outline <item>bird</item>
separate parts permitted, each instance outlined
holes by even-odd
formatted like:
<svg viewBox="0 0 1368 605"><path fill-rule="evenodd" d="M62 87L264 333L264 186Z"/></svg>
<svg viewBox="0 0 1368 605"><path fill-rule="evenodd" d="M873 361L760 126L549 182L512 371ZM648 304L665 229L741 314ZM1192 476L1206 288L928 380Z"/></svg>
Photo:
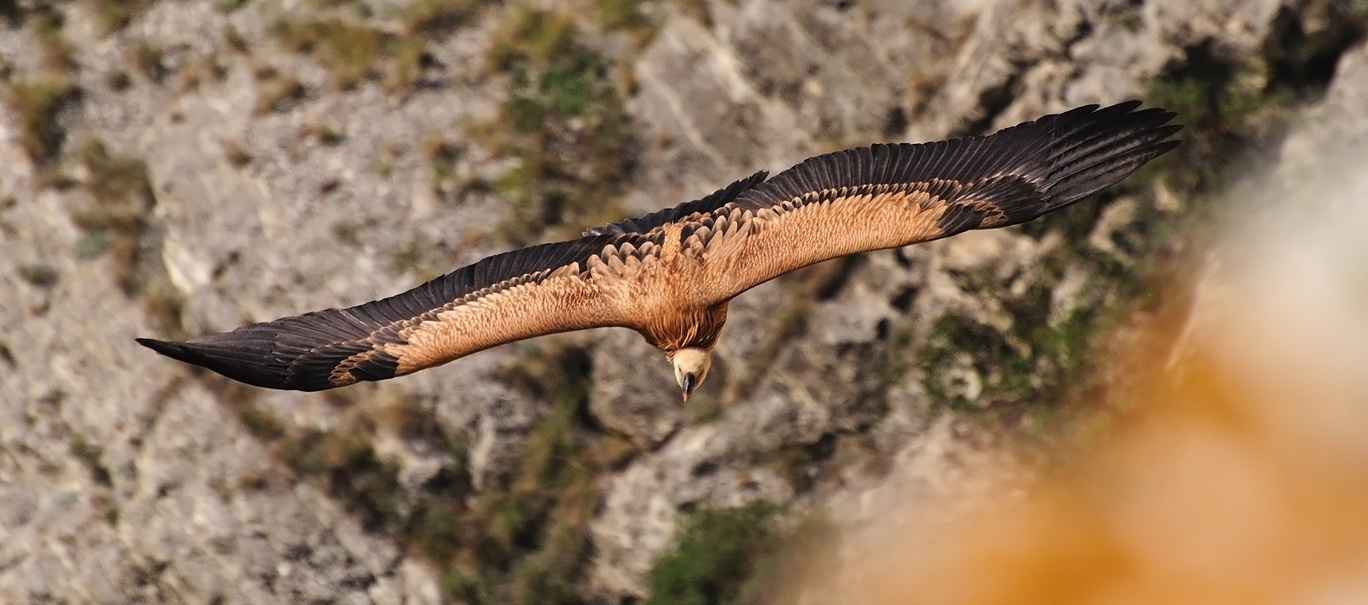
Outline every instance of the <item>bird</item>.
<svg viewBox="0 0 1368 605"><path fill-rule="evenodd" d="M176 342L139 338L135 341L158 353L258 387L309 392L392 378L437 366L491 347L543 335L600 327L624 327L637 331L671 363L684 401L706 380L733 297L795 269L847 255L926 242L968 231L1021 224L1107 189L1178 145L1176 113L1130 101L1109 106L1087 105L983 135L923 143L882 143L811 157L770 178L761 170L704 197L642 216L587 230L579 239L534 245L484 258L396 295L346 308L315 311Z"/></svg>

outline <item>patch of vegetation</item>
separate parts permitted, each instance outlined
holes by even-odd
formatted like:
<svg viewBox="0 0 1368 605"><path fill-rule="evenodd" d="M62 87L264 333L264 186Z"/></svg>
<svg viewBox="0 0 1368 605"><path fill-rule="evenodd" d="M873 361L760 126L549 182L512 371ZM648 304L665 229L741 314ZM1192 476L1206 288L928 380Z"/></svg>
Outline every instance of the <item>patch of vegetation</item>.
<svg viewBox="0 0 1368 605"><path fill-rule="evenodd" d="M787 481L795 494L805 493L817 485L820 480L837 470L838 466L831 463L839 442L843 439L849 440L849 436L832 433L826 433L814 442L808 443L787 443L764 456L771 467L776 469Z"/></svg>
<svg viewBox="0 0 1368 605"><path fill-rule="evenodd" d="M435 243L421 232L414 230L395 248L390 251L388 260L392 273L401 274L411 271L423 282L443 274L449 267L445 255L437 253Z"/></svg>
<svg viewBox="0 0 1368 605"><path fill-rule="evenodd" d="M225 80L228 74L228 68L217 57L198 55L192 56L185 61L180 69L177 87L179 91L186 92L198 89L200 85L206 81L221 82Z"/></svg>
<svg viewBox="0 0 1368 605"><path fill-rule="evenodd" d="M101 141L93 138L83 142L74 159L88 174L83 186L90 199L70 210L71 216L77 226L89 232L103 233L108 242L108 249L114 258L112 273L116 282L129 295L140 292L143 282L135 270L142 254L141 241L152 207L155 202L145 162L137 158L111 153Z"/></svg>
<svg viewBox="0 0 1368 605"><path fill-rule="evenodd" d="M391 60L388 73L385 79L385 87L392 92L402 90L412 86L417 82L424 68L434 65L435 61L426 49L426 44L417 38L401 39L394 44L391 51Z"/></svg>
<svg viewBox="0 0 1368 605"><path fill-rule="evenodd" d="M1153 302L1142 294L1158 277L1147 276L1145 267L1120 263L1115 257L1087 248L1088 220L1079 222L1083 232L1063 236L1067 243L1045 257L1040 273L1032 276L1029 287L1019 294L1002 296L1003 324L994 326L951 312L942 313L922 339L903 333L896 335L906 344L918 343L909 363L890 353L896 367L914 369L931 401L985 422L1010 425L1029 417L1032 430L1029 438L1050 441L1057 426L1036 422L1065 417L1061 412L1081 406L1096 408L1106 393L1104 366L1113 359L1105 354L1106 344L1096 339L1120 327L1126 319ZM1061 283L1067 266L1083 270L1087 276L1073 308L1056 318L1054 291ZM960 280L973 292L1005 287L964 275ZM1071 230L1073 219L1057 221L1056 229Z"/></svg>
<svg viewBox="0 0 1368 605"><path fill-rule="evenodd" d="M224 25L222 32L222 39L226 47L235 52L244 53L248 50L248 45L247 41L240 31L232 24Z"/></svg>
<svg viewBox="0 0 1368 605"><path fill-rule="evenodd" d="M375 73L377 62L385 45L390 41L384 32L365 25L354 23L338 18L327 18L317 20L299 21L279 20L271 28L272 33L287 49L316 57L332 72L334 86L340 90L351 90Z"/></svg>
<svg viewBox="0 0 1368 605"><path fill-rule="evenodd" d="M746 367L728 377L723 398L726 402L742 400L750 395L782 352L785 344L801 336L806 329L808 318L816 302L828 300L834 296L852 273L856 265L862 261L859 256L851 256L822 263L802 269L782 278L791 285L788 298L783 306L778 310L763 336L748 356Z"/></svg>
<svg viewBox="0 0 1368 605"><path fill-rule="evenodd" d="M1004 330L948 315L938 320L914 362L932 399L956 408L990 407L988 416L1011 418L1024 413L1047 421L1065 409L1106 414L1121 407L1119 402L1107 402L1106 344L1097 337L1181 302L1185 292L1162 286L1181 270L1186 242L1206 240L1217 200L1227 188L1234 169L1265 166L1280 143L1297 108L1322 97L1339 56L1368 32L1368 14L1349 14L1341 3L1328 3L1315 9L1326 14L1309 16L1283 9L1275 19L1274 34L1260 56L1235 64L1206 43L1193 46L1151 84L1146 104L1175 110L1185 129L1178 135L1184 144L1102 195L1099 202L1082 203L1019 227L1034 238L1057 232L1065 243L1045 258L1043 270L1024 293L1003 300L1011 327ZM1126 259L1090 249L1087 240L1107 202L1124 195L1139 200L1135 219L1113 237ZM1088 276L1077 309L1051 323L1051 294L1068 269L1080 270ZM1155 201L1156 185L1184 200L1182 208L1161 208ZM962 379L969 371L981 381L977 405L971 406ZM1034 436L1051 440L1054 426L1047 422ZM1309 23L1321 24L1312 34Z"/></svg>
<svg viewBox="0 0 1368 605"><path fill-rule="evenodd" d="M89 260L100 257L108 251L110 243L109 235L103 231L92 231L84 234L78 239L73 248L73 254L79 260Z"/></svg>
<svg viewBox="0 0 1368 605"><path fill-rule="evenodd" d="M656 560L648 574L649 592L646 603L650 605L702 605L721 604L740 605L773 602L782 592L802 558L810 558L809 564L815 564L820 543L831 539L831 529L819 520L807 519L793 528L780 524L779 506L755 500L742 507L731 509L704 509L696 512L680 527L674 547Z"/></svg>
<svg viewBox="0 0 1368 605"><path fill-rule="evenodd" d="M727 408L723 398L709 396L695 392L685 404L684 414L685 422L691 425L703 424L717 420L724 416Z"/></svg>
<svg viewBox="0 0 1368 605"><path fill-rule="evenodd" d="M347 219L339 219L330 225L330 233L336 240L342 243L353 246L359 245L359 232L362 226L357 222Z"/></svg>
<svg viewBox="0 0 1368 605"><path fill-rule="evenodd" d="M222 143L224 151L224 157L234 168L243 168L252 161L253 157L243 144L239 141L233 140L224 140Z"/></svg>
<svg viewBox="0 0 1368 605"><path fill-rule="evenodd" d="M1119 27L1125 31L1133 33L1141 30L1144 25L1144 17L1139 5L1115 5L1102 8L1101 17L1105 20Z"/></svg>
<svg viewBox="0 0 1368 605"><path fill-rule="evenodd" d="M49 288L55 285L59 279L59 274L52 266L44 264L23 264L18 267L20 277L29 283L36 286L44 288Z"/></svg>
<svg viewBox="0 0 1368 605"><path fill-rule="evenodd" d="M327 486L330 494L347 504L350 511L358 515L368 531L379 531L399 522L399 487L396 468L392 463L381 460L375 451L368 436L374 434L375 426L352 426L348 429L326 432L310 429L302 431L281 443L278 453L297 472L306 476L320 477Z"/></svg>
<svg viewBox="0 0 1368 605"><path fill-rule="evenodd" d="M494 184L496 193L510 201L510 215L500 227L500 235L513 244L528 244L547 228L577 233L584 227L617 219L622 212L614 203L630 168L629 126L620 98L612 82L609 62L583 44L576 22L567 14L524 7L512 8L497 32L486 59L492 68L511 74L513 87L494 120L476 128L476 135L501 154L520 159L520 164Z"/></svg>
<svg viewBox="0 0 1368 605"><path fill-rule="evenodd" d="M215 6L218 11L226 14L234 12L245 6L250 0L218 0Z"/></svg>
<svg viewBox="0 0 1368 605"><path fill-rule="evenodd" d="M399 17L409 35L428 37L442 36L472 21L481 9L491 4L491 0L418 0L401 9Z"/></svg>
<svg viewBox="0 0 1368 605"><path fill-rule="evenodd" d="M528 437L523 452L511 476L492 479L494 483L477 493L467 472L464 440L443 428L428 411L402 396L381 396L379 402L354 402L356 391L337 395L344 416L336 429L326 432L286 426L256 402L254 392L214 376L204 375L233 411L296 474L322 483L330 494L363 520L368 530L386 533L429 560L440 573L446 599L470 603L583 603L576 590L589 555L588 523L599 502L598 477L624 464L636 450L627 440L600 431L589 422L587 411L589 356L582 348L553 347L534 351L502 372L503 380L549 403L550 408ZM450 456L452 462L423 484L414 499L401 492L397 466L379 456L371 443L381 428Z"/></svg>
<svg viewBox="0 0 1368 605"><path fill-rule="evenodd" d="M108 74L105 79L105 83L112 91L119 92L125 91L132 85L132 81L127 72L123 71L113 71Z"/></svg>
<svg viewBox="0 0 1368 605"><path fill-rule="evenodd" d="M154 325L165 334L179 336L183 331L182 319L183 297L170 282L158 255L160 241L150 237L150 221L155 200L146 163L139 158L112 153L100 139L86 138L61 169L70 171L73 164L82 176L78 181L64 174L56 178L78 184L84 194L68 210L71 220L85 232L77 241L74 252L79 259L88 260L107 254L112 256L111 274L115 282L127 296L141 296L145 312Z"/></svg>
<svg viewBox="0 0 1368 605"><path fill-rule="evenodd" d="M112 33L125 27L144 10L151 5L150 0L85 0L95 16L96 23L101 33L106 34Z"/></svg>
<svg viewBox="0 0 1368 605"><path fill-rule="evenodd" d="M394 165L400 156L400 150L398 145L392 141L387 141L372 163L372 169L379 175L383 177L389 177L392 173Z"/></svg>
<svg viewBox="0 0 1368 605"><path fill-rule="evenodd" d="M1202 193L1222 190L1231 167L1261 161L1261 150L1272 149L1280 142L1297 107L1320 100L1329 85L1340 56L1368 35L1368 4L1331 2L1319 4L1303 13L1285 7L1280 9L1274 20L1272 32L1260 56L1245 64L1231 63L1207 42L1185 49L1185 56L1171 65L1151 86L1146 101L1175 110L1187 128L1180 135L1185 144L1165 159L1164 174L1174 188Z"/></svg>
<svg viewBox="0 0 1368 605"><path fill-rule="evenodd" d="M64 17L51 7L36 11L31 20L31 30L40 45L42 56L42 66L50 73L59 74L67 72L75 67L74 55L76 50L65 38L63 33Z"/></svg>
<svg viewBox="0 0 1368 605"><path fill-rule="evenodd" d="M501 379L539 399L549 400L551 408L526 440L522 456L512 476L501 485L476 495L463 524L481 528L484 534L467 558L458 556L442 579L450 598L475 603L579 603L584 601L575 590L589 556L588 524L599 502L598 476L623 465L636 450L626 439L600 431L590 419L587 410L590 369L589 353L574 346L531 347L521 361L503 369Z"/></svg>
<svg viewBox="0 0 1368 605"><path fill-rule="evenodd" d="M113 526L117 526L121 516L121 512L119 506L115 504L108 504L104 511L104 518L109 525Z"/></svg>
<svg viewBox="0 0 1368 605"><path fill-rule="evenodd" d="M29 79L11 79L5 91L5 100L19 125L18 144L35 163L43 164L54 158L59 150L65 135L58 122L58 115L63 105L76 97L78 90L62 78L54 77L37 77Z"/></svg>
<svg viewBox="0 0 1368 605"><path fill-rule="evenodd" d="M165 52L162 48L155 45L142 38L131 49L131 61L140 73L153 82L160 83L167 72L164 62Z"/></svg>
<svg viewBox="0 0 1368 605"><path fill-rule="evenodd" d="M263 70L268 77L258 78L258 95L255 110L257 114L263 114L285 110L304 98L308 91L300 80L292 75L281 76L273 70Z"/></svg>
<svg viewBox="0 0 1368 605"><path fill-rule="evenodd" d="M258 438L269 443L275 442L288 434L287 427L273 414L256 402L257 392L247 385L218 376L201 372L210 391L219 394L221 400L239 420Z"/></svg>
<svg viewBox="0 0 1368 605"><path fill-rule="evenodd" d="M331 496L343 503L348 510L359 517L368 531L382 532L390 530L402 522L397 466L378 455L371 443L379 426L379 415L371 406L351 406L336 430L328 431L287 426L256 400L257 395L250 387L215 376L201 374L214 392L220 393L222 401L251 432L270 446L277 457L297 475L320 481ZM269 477L251 476L241 478L244 485L263 487L271 482Z"/></svg>
<svg viewBox="0 0 1368 605"><path fill-rule="evenodd" d="M318 123L306 126L304 133L307 136L312 138L322 145L332 147L340 144L345 140L345 136L335 125L324 123Z"/></svg>
<svg viewBox="0 0 1368 605"><path fill-rule="evenodd" d="M287 49L314 56L332 73L334 86L340 90L350 90L367 80L382 79L389 90L396 91L412 86L418 79L423 68L434 63L427 49L428 43L471 21L481 8L492 3L488 0L420 0L396 11L394 15L405 35L395 35L383 29L373 27L355 19L341 16L326 16L296 21L285 19L277 21L271 28L272 33ZM369 10L364 3L349 4L363 17L369 17ZM334 9L345 3L325 3L323 9Z"/></svg>
<svg viewBox="0 0 1368 605"><path fill-rule="evenodd" d="M446 192L453 190L458 186L454 179L456 161L460 155L462 149L437 134L423 141L421 148L421 153L428 161L431 171L433 192L440 197Z"/></svg>
<svg viewBox="0 0 1368 605"><path fill-rule="evenodd" d="M73 437L69 445L69 452L79 460L90 472L93 480L98 484L105 487L112 487L112 476L109 470L102 460L100 451L87 443L80 435Z"/></svg>
<svg viewBox="0 0 1368 605"><path fill-rule="evenodd" d="M962 410L984 407L1005 399L1016 402L1026 399L1031 394L1029 353L1015 349L996 329L947 312L937 320L931 334L918 351L918 364L926 391L934 400Z"/></svg>
<svg viewBox="0 0 1368 605"><path fill-rule="evenodd" d="M185 306L184 295L161 273L142 291L143 309L157 332L173 338L183 338L186 334L182 319Z"/></svg>
<svg viewBox="0 0 1368 605"><path fill-rule="evenodd" d="M727 382L723 399L727 401L736 401L743 400L752 393L782 351L784 344L801 335L807 327L807 319L813 306L813 300L806 288L800 287L790 294L784 306L777 311L760 341L755 344L754 351L748 357L746 367Z"/></svg>
<svg viewBox="0 0 1368 605"><path fill-rule="evenodd" d="M649 21L643 13L641 0L596 0L595 7L597 11L597 25L604 30L625 32L633 37L635 42L640 46L644 46L655 33L655 25Z"/></svg>
<svg viewBox="0 0 1368 605"><path fill-rule="evenodd" d="M714 23L710 5L708 0L675 0L673 3L678 11L684 16L693 19L701 24L706 28L711 28Z"/></svg>

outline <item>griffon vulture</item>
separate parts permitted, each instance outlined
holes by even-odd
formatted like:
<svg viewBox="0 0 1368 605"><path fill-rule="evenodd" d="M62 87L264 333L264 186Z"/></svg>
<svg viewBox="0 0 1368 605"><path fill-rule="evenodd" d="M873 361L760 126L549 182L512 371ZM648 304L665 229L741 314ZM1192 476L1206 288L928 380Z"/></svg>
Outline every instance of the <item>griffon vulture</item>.
<svg viewBox="0 0 1368 605"><path fill-rule="evenodd" d="M706 377L732 298L753 287L798 268L841 256L934 240L967 231L1016 225L1068 205L1111 186L1177 145L1174 113L1155 108L1137 111L1139 101L1102 108L1092 105L1027 122L990 135L919 144L881 144L812 157L768 180L761 171L703 198L636 218L586 231L581 239L537 245L492 256L391 297L348 308L316 311L179 342L137 339L157 352L258 387L312 391L395 377L437 366L490 347L541 335L606 326L632 328L666 354L685 400Z"/></svg>

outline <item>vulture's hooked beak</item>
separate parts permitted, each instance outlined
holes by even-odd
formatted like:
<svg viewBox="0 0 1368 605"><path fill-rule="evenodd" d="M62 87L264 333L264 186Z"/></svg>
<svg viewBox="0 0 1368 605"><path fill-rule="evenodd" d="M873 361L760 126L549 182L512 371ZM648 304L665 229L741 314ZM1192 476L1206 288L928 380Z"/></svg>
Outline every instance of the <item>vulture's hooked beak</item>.
<svg viewBox="0 0 1368 605"><path fill-rule="evenodd" d="M686 373L682 383L682 391L683 399L686 403L688 401L696 384L695 374L691 373Z"/></svg>

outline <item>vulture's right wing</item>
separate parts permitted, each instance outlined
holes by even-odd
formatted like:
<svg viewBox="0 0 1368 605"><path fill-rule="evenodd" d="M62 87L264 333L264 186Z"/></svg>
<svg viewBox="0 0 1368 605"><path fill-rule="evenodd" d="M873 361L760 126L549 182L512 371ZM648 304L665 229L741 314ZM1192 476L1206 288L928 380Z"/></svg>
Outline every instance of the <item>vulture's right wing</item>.
<svg viewBox="0 0 1368 605"><path fill-rule="evenodd" d="M1060 208L1113 185L1149 161L1179 145L1172 137L1182 126L1168 124L1176 114L1159 109L1136 110L1139 101L1103 108L1086 106L1005 129L991 135L920 144L875 145L811 158L763 183L740 192L736 200L684 229L686 246L696 245L707 259L700 300L725 300L781 274L818 262L863 251L899 247L952 235L966 230L1019 224Z"/></svg>
<svg viewBox="0 0 1368 605"><path fill-rule="evenodd" d="M330 309L244 326L234 330L177 343L138 338L138 342L158 352L258 387L313 391L343 386L362 380L380 380L435 366L489 347L539 335L603 326L624 325L624 311L611 285L595 279L594 266L605 266L604 259L621 267L621 246L638 258L652 253L654 245L648 237L622 234L587 237L579 240L534 246L489 257L400 294L345 309Z"/></svg>

